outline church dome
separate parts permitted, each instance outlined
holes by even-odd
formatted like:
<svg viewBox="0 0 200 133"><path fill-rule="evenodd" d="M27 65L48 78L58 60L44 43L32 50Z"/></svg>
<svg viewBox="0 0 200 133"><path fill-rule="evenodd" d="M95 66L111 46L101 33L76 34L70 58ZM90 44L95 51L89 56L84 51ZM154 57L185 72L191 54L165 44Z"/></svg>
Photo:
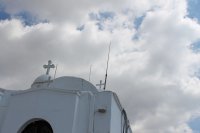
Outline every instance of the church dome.
<svg viewBox="0 0 200 133"><path fill-rule="evenodd" d="M91 83L81 78L69 76L65 76L54 79L53 78L52 80L50 75L42 75L37 78L36 78L31 87L34 88L46 88L61 89L73 91L89 91L93 93L94 93L98 92L97 88Z"/></svg>
<svg viewBox="0 0 200 133"><path fill-rule="evenodd" d="M56 88L68 90L77 91L89 91L94 93L98 92L98 91L94 85L87 81L81 78L68 76L63 76L65 77L60 77L53 80L54 81L50 83L49 86L51 88Z"/></svg>
<svg viewBox="0 0 200 133"><path fill-rule="evenodd" d="M49 82L51 80L51 76L49 75L43 74L45 75L42 75L36 78L34 82L33 83L33 84L38 83L42 83Z"/></svg>
<svg viewBox="0 0 200 133"><path fill-rule="evenodd" d="M33 86L38 87L42 85L45 85L51 82L52 80L50 75L43 74L45 75L42 75L36 78L31 86L31 87L35 87Z"/></svg>
<svg viewBox="0 0 200 133"><path fill-rule="evenodd" d="M55 66L56 65L52 64L51 60L49 60L47 65L42 66L47 70L45 75L42 75L35 79L35 80L31 86L31 88L46 88L57 89L61 89L73 91L89 91L93 93L99 92L98 91L94 85L87 81L81 78L74 77L68 76L60 77L55 79L51 79L51 76L49 74L51 68L55 68Z"/></svg>

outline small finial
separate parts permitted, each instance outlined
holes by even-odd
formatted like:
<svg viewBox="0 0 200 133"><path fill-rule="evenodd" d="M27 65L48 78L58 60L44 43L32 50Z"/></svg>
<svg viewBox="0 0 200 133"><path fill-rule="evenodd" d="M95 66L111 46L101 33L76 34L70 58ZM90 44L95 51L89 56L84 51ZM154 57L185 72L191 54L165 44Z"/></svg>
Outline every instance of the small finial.
<svg viewBox="0 0 200 133"><path fill-rule="evenodd" d="M50 75L49 74L51 68L55 68L55 65L51 63L53 62L50 60L49 60L47 65L43 65L43 68L47 69L46 74L46 75Z"/></svg>
<svg viewBox="0 0 200 133"><path fill-rule="evenodd" d="M100 79L100 84L96 84L97 87L98 85L101 90L101 86L104 86L106 84L101 82L103 81L101 80Z"/></svg>

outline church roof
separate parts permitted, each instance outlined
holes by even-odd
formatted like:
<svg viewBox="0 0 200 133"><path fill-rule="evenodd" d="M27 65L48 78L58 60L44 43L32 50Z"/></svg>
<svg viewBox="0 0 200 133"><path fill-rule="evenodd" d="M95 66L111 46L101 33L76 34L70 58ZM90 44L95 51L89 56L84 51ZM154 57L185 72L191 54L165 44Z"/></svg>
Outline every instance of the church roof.
<svg viewBox="0 0 200 133"><path fill-rule="evenodd" d="M73 91L90 91L93 93L99 92L98 91L94 85L87 81L81 78L69 76L65 76L57 78L53 80L52 81L51 76L47 75L42 75L37 78L36 79L33 83L31 89L42 88L48 88L61 89Z"/></svg>

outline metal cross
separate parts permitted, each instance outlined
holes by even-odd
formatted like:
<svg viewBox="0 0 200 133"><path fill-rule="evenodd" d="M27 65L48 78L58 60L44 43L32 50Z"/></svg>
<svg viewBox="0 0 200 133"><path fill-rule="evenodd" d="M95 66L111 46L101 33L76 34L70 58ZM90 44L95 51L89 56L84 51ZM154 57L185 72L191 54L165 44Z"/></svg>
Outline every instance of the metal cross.
<svg viewBox="0 0 200 133"><path fill-rule="evenodd" d="M48 61L48 65L43 65L43 68L47 69L46 74L46 75L50 75L49 74L51 68L55 68L55 65L51 63L53 62L50 60Z"/></svg>
<svg viewBox="0 0 200 133"><path fill-rule="evenodd" d="M101 86L106 84L101 82L103 81L101 80L100 79L100 84L97 84L95 85L100 87L101 90Z"/></svg>

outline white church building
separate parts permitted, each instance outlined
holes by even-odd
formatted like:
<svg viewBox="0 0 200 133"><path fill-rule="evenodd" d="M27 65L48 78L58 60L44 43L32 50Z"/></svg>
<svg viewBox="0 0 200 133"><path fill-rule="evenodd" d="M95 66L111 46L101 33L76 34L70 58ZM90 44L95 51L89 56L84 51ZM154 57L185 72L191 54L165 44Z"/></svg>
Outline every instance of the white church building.
<svg viewBox="0 0 200 133"><path fill-rule="evenodd" d="M118 97L114 92L102 90L97 89L96 87L89 82L81 78L73 77L66 76L53 79L49 75L49 70L55 66L49 60L49 64L44 66L47 70L46 74L38 77L35 80L31 86L31 88L26 90L10 90L0 89L0 133L132 133L125 111L119 101Z"/></svg>

